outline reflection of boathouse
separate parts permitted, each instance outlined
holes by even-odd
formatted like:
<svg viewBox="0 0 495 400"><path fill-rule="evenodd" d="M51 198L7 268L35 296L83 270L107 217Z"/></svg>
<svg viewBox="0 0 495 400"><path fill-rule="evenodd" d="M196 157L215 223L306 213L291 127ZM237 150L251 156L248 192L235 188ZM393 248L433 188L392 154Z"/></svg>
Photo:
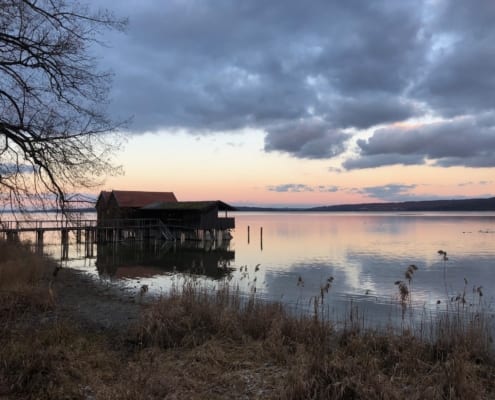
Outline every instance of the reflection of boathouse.
<svg viewBox="0 0 495 400"><path fill-rule="evenodd" d="M235 258L235 252L229 248L226 242L218 245L214 242L189 242L175 245L170 242L157 247L149 242L142 245L125 243L114 245L98 245L96 265L100 275L108 276L115 279L138 278L148 277L179 272L196 275L201 275L216 279L224 277L232 271L230 264Z"/></svg>
<svg viewBox="0 0 495 400"><path fill-rule="evenodd" d="M158 232L160 237L180 239L203 239L224 237L227 232L235 227L235 219L228 216L228 211L235 211L233 207L221 201L178 201L172 192L119 191L115 190L109 192L101 191L96 204L98 225L102 229L118 229L122 232L113 232L112 236L121 235L123 231L128 236L132 237L137 236L140 232L131 232L134 227L141 226L146 226L150 234L151 230ZM220 212L225 213L222 217Z"/></svg>

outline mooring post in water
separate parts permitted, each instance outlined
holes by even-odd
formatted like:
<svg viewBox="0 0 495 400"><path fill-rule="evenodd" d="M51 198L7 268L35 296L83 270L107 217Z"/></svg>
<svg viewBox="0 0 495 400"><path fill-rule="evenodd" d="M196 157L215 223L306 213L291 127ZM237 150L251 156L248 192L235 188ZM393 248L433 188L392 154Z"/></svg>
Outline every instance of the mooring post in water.
<svg viewBox="0 0 495 400"><path fill-rule="evenodd" d="M92 256L93 254L93 247L95 243L98 243L98 231L95 229L90 229L89 232L89 255Z"/></svg>
<svg viewBox="0 0 495 400"><path fill-rule="evenodd" d="M85 252L85 256L88 257L89 255L89 249L91 237L90 236L90 230L87 226L84 231L84 238Z"/></svg>
<svg viewBox="0 0 495 400"><path fill-rule="evenodd" d="M17 231L12 230L7 232L7 240L12 242L16 242L19 241L19 235Z"/></svg>
<svg viewBox="0 0 495 400"><path fill-rule="evenodd" d="M247 229L247 241L249 245L250 242L250 227L248 224Z"/></svg>
<svg viewBox="0 0 495 400"><path fill-rule="evenodd" d="M42 229L38 229L36 232L36 242L37 246L43 246L44 235L44 231Z"/></svg>
<svg viewBox="0 0 495 400"><path fill-rule="evenodd" d="M75 232L76 244L80 244L81 242L81 232L80 230L81 226L80 215L76 215L75 224L75 228L76 228L74 232Z"/></svg>
<svg viewBox="0 0 495 400"><path fill-rule="evenodd" d="M90 240L87 244L86 255L88 258L93 257L93 254L94 244L93 240ZM94 233L90 233L91 237L93 234Z"/></svg>
<svg viewBox="0 0 495 400"><path fill-rule="evenodd" d="M61 240L62 250L61 259L63 260L67 260L68 258L69 238L69 230L65 228L61 230Z"/></svg>
<svg viewBox="0 0 495 400"><path fill-rule="evenodd" d="M62 241L63 244L68 243L69 239L69 230L67 229L62 229L61 233L61 237Z"/></svg>
<svg viewBox="0 0 495 400"><path fill-rule="evenodd" d="M260 230L260 245L262 251L263 249L263 227L261 227Z"/></svg>

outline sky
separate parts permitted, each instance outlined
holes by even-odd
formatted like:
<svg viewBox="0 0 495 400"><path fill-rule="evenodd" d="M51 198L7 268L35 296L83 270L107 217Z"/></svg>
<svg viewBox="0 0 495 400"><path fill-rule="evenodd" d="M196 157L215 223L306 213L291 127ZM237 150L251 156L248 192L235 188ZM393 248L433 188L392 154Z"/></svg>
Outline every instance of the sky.
<svg viewBox="0 0 495 400"><path fill-rule="evenodd" d="M95 50L102 68L113 71L114 77L107 112L117 120L132 119L124 131L125 147L115 155L115 162L122 165L125 174L107 179L101 189L174 191L179 200L219 199L237 205L301 206L495 196L495 2L491 0L456 1L440 0L348 0L344 1L256 0L240 1L224 0L106 0L99 3L130 21L126 32L108 32L103 39L106 46Z"/></svg>

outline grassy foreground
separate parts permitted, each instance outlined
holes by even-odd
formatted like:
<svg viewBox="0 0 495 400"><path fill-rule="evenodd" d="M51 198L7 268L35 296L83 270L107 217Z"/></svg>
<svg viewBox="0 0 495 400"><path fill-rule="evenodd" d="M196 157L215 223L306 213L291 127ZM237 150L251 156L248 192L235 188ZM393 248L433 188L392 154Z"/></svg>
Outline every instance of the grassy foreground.
<svg viewBox="0 0 495 400"><path fill-rule="evenodd" d="M334 331L331 322L315 317L292 317L278 304L267 304L251 299L243 302L239 294L224 288L211 295L192 281L152 304L144 306L142 320L125 331L98 331L62 318L58 314L57 294L52 290L53 268L51 261L32 254L25 246L0 243L0 398L17 399L284 399L495 399L495 359L483 325L473 319L465 323L446 319L439 321L430 338L419 338L407 332L402 333L361 331L350 323L345 331Z"/></svg>

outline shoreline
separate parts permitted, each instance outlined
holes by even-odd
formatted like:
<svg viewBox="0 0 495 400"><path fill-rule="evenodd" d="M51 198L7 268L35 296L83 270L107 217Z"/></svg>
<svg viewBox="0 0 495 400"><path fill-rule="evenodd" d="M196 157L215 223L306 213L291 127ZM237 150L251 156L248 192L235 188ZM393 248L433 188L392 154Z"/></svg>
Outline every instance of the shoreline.
<svg viewBox="0 0 495 400"><path fill-rule="evenodd" d="M129 328L131 324L136 323L144 305L135 301L135 297L130 294L126 288L122 288L110 283L99 282L85 272L65 267L60 269L54 281L57 310L62 316L77 320L86 325L102 330L107 329L116 330Z"/></svg>
<svg viewBox="0 0 495 400"><path fill-rule="evenodd" d="M481 325L471 324L465 329L450 320L436 326L441 334L432 343L419 339L406 330L401 333L364 331L350 319L346 329L339 331L318 315L293 317L279 304L254 301L240 302L237 292L224 288L212 295L191 282L158 299L149 301L113 285L102 284L81 272L62 267L53 281L53 262L30 253L27 246L6 244L0 241L0 305L0 397L31 399L197 399L378 399L408 398L413 399L492 399L495 395L495 357L481 337Z"/></svg>

